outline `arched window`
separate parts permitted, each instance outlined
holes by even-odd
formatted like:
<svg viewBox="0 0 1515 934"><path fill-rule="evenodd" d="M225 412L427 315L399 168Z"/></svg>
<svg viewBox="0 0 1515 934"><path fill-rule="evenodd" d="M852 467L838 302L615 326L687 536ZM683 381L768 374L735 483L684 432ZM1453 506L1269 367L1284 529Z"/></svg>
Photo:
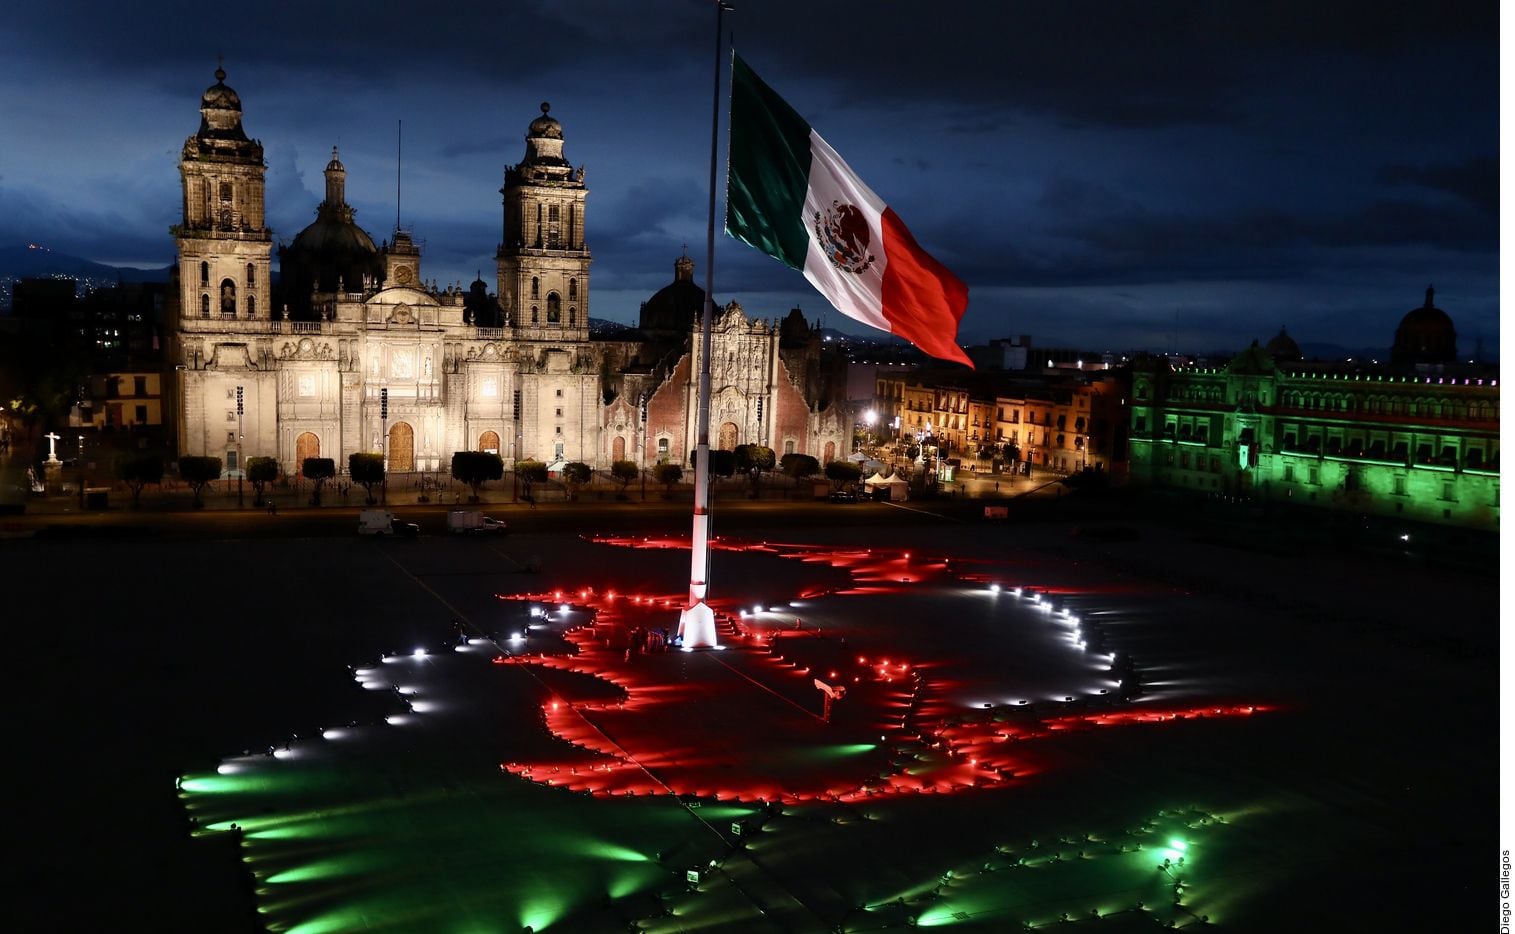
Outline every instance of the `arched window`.
<svg viewBox="0 0 1515 934"><path fill-rule="evenodd" d="M538 306L531 306L531 314L530 321L533 326L539 323L538 314Z"/></svg>
<svg viewBox="0 0 1515 934"><path fill-rule="evenodd" d="M219 197L222 202L231 202L233 195L232 196L233 189L231 183L222 181L219 185Z"/></svg>
<svg viewBox="0 0 1515 934"><path fill-rule="evenodd" d="M202 286L207 286L209 283L209 267L208 262L202 262L200 265L200 282Z"/></svg>
<svg viewBox="0 0 1515 934"><path fill-rule="evenodd" d="M540 283L539 278L533 277L531 281L531 298L535 300L540 298Z"/></svg>
<svg viewBox="0 0 1515 934"><path fill-rule="evenodd" d="M569 327L576 327L576 308L570 307L568 315L568 323Z"/></svg>
<svg viewBox="0 0 1515 934"><path fill-rule="evenodd" d="M255 296L249 295L246 299L246 314L248 318L252 318L256 317L256 300Z"/></svg>
<svg viewBox="0 0 1515 934"><path fill-rule="evenodd" d="M208 318L210 315L210 297L208 293L202 293L201 300L201 306L200 313L202 318Z"/></svg>
<svg viewBox="0 0 1515 934"><path fill-rule="evenodd" d="M250 263L246 265L246 285L252 288L255 284L255 275L256 273L254 264Z"/></svg>
<svg viewBox="0 0 1515 934"><path fill-rule="evenodd" d="M560 298L557 292L549 292L547 298L547 322L551 324L559 323L561 317Z"/></svg>
<svg viewBox="0 0 1515 934"><path fill-rule="evenodd" d="M576 279L570 279L568 286L568 297L569 301L577 301L577 286Z"/></svg>
<svg viewBox="0 0 1515 934"><path fill-rule="evenodd" d="M222 281L220 289L220 306L221 314L227 316L236 316L236 285L232 279L227 278Z"/></svg>

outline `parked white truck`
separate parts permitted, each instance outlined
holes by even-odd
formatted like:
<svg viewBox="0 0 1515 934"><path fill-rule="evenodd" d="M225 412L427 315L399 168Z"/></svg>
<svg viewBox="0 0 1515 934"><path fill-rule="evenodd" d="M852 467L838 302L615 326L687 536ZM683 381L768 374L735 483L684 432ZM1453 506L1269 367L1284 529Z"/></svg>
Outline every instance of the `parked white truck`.
<svg viewBox="0 0 1515 934"><path fill-rule="evenodd" d="M390 510L375 508L365 508L359 512L357 531L361 535L393 535L397 534L408 537L413 537L419 534L419 526L414 523L397 520Z"/></svg>
<svg viewBox="0 0 1515 934"><path fill-rule="evenodd" d="M450 533L459 534L471 532L497 532L502 533L506 531L506 523L483 515L479 510L454 509L448 512L447 521L447 528Z"/></svg>

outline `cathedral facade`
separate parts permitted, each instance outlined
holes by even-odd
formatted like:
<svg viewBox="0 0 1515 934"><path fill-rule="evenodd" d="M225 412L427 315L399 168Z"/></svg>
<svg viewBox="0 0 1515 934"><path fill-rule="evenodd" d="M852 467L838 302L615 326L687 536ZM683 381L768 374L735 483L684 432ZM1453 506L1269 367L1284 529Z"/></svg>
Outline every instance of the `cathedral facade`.
<svg viewBox="0 0 1515 934"><path fill-rule="evenodd" d="M609 338L590 336L590 251L585 240L585 171L567 162L561 125L545 103L527 129L525 156L504 172L502 237L497 251L495 295L482 282L440 289L423 277L420 251L403 229L376 247L345 201L346 172L335 149L325 171L325 196L314 222L280 250L280 282L272 284L273 235L264 218L263 146L243 131L241 101L220 70L201 99L201 126L182 151L183 223L174 228L178 254L169 329L170 405L180 455L220 456L228 471L240 470L247 457L274 456L287 474L298 474L305 458L330 456L344 472L350 453L383 452L390 473L447 471L454 451L491 450L507 461L582 462L603 470L616 460L688 463L697 436L698 310L704 300L687 256L677 260L673 282L643 305L641 327ZM752 320L734 303L718 308L712 342L712 447L754 443L827 461L846 456L853 421L844 394L844 364L824 356L819 335L795 309L782 321Z"/></svg>

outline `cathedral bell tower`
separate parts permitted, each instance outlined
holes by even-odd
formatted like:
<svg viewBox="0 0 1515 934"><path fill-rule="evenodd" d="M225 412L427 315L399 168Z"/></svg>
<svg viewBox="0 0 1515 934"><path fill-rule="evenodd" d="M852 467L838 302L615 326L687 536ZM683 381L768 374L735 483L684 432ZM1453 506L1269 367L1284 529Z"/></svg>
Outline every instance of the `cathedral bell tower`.
<svg viewBox="0 0 1515 934"><path fill-rule="evenodd" d="M505 168L503 189L503 238L497 253L499 300L508 326L516 338L542 340L587 340L589 267L592 258L583 238L586 189L583 168L575 170L563 156L563 133L559 121L549 116L550 104L541 104L542 115L528 126L525 157L519 164Z"/></svg>
<svg viewBox="0 0 1515 934"><path fill-rule="evenodd" d="M242 110L238 94L225 83L226 72L219 67L215 73L217 81L202 94L200 128L183 146L180 165L183 193L183 220L172 229L177 242L179 326L198 327L192 322L216 322L215 326L232 320L276 317L270 293L271 230L266 226L264 212L264 164L262 143L248 138L242 127Z"/></svg>

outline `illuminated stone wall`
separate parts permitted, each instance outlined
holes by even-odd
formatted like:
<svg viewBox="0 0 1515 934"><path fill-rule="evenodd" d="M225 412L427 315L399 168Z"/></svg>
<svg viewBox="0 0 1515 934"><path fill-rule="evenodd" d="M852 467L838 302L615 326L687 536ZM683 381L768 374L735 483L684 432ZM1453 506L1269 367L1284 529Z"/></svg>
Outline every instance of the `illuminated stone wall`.
<svg viewBox="0 0 1515 934"><path fill-rule="evenodd" d="M1345 365L1288 364L1284 370L1254 355L1227 368L1170 368L1165 361L1149 358L1134 365L1130 433L1132 483L1305 504L1360 513L1494 529L1498 528L1499 464L1498 380L1486 367L1440 367L1439 372L1400 371Z"/></svg>

